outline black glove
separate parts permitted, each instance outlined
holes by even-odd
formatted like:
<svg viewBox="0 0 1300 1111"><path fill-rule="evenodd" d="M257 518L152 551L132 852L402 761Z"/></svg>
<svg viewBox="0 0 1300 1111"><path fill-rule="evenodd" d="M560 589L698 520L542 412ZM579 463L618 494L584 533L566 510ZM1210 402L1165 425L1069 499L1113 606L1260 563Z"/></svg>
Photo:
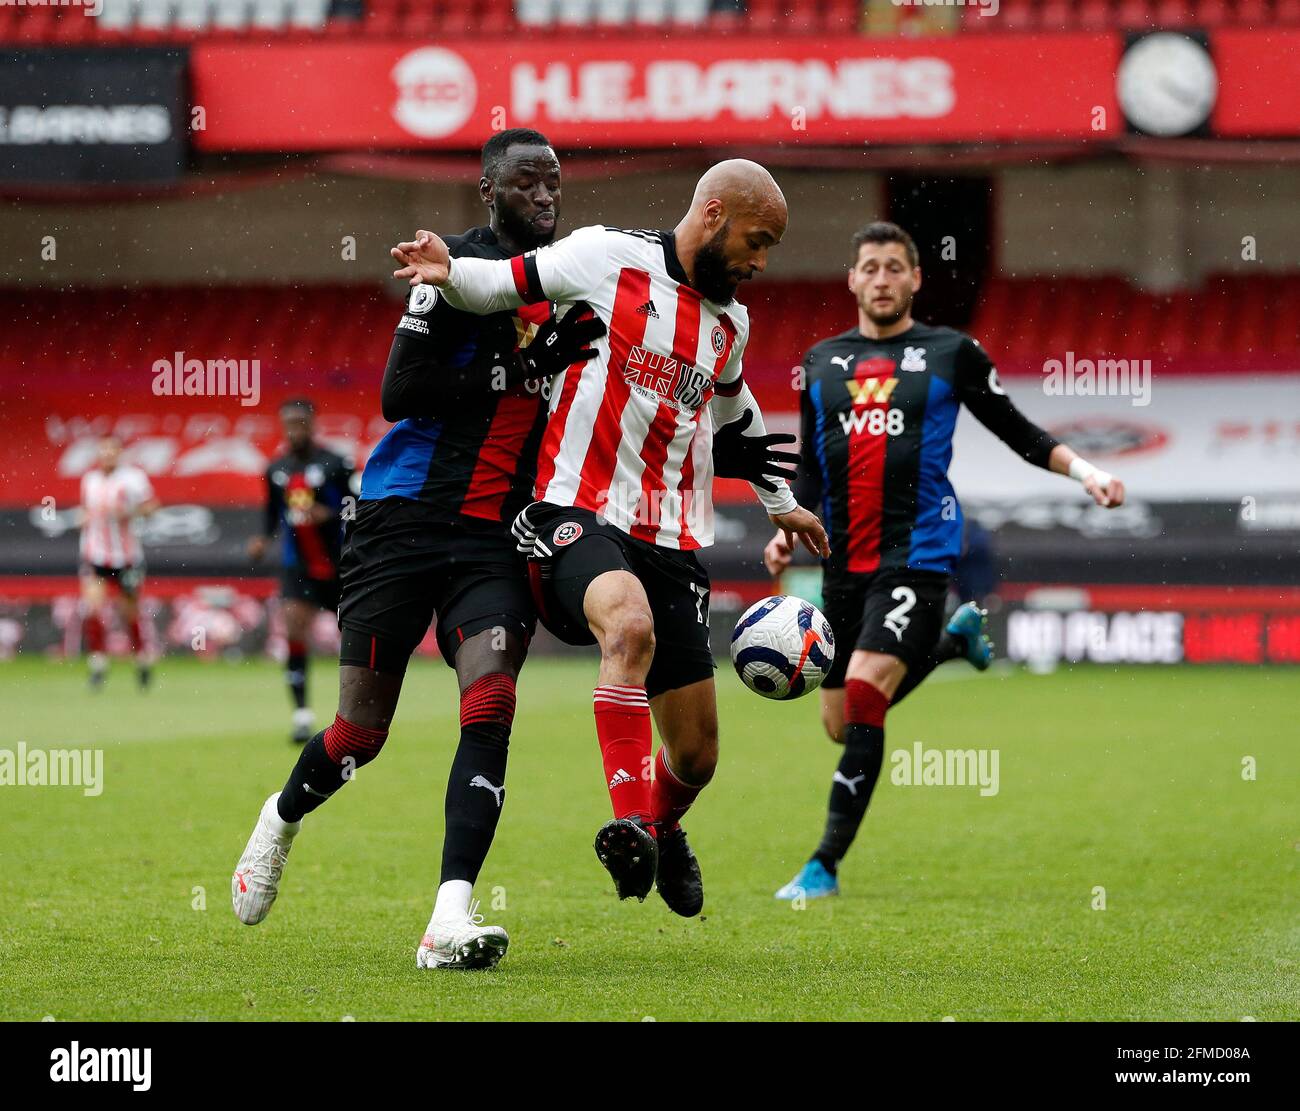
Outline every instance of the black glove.
<svg viewBox="0 0 1300 1111"><path fill-rule="evenodd" d="M759 436L745 436L744 431L752 422L754 414L753 409L745 411L742 417L716 430L713 443L714 476L743 479L768 492L775 492L777 487L767 476L782 478L792 482L796 476L796 468L801 460L800 454L773 450L774 445L795 443L796 436L788 434L767 434Z"/></svg>
<svg viewBox="0 0 1300 1111"><path fill-rule="evenodd" d="M606 334L605 324L591 313L590 306L585 302L576 302L562 320L553 315L540 327L529 345L517 353L525 379L545 379L563 371L575 363L588 361L596 357L597 352L588 345Z"/></svg>

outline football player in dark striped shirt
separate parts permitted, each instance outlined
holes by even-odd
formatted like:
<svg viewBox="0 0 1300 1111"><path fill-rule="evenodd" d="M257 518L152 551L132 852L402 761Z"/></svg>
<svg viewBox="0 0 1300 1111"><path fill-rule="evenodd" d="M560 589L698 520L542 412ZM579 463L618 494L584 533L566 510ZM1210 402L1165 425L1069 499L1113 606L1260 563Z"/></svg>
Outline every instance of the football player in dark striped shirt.
<svg viewBox="0 0 1300 1111"><path fill-rule="evenodd" d="M341 547L343 506L353 491L353 468L349 461L316 442L314 429L315 409L310 399L288 399L280 406L280 417L287 444L286 452L272 461L266 472L267 495L263 533L249 540L248 551L254 562L262 559L276 533L282 534L280 599L287 641L286 678L293 703L292 738L295 743L306 743L315 731L315 717L309 705L307 685L311 625L319 610L336 611L339 597L338 567Z"/></svg>
<svg viewBox="0 0 1300 1111"><path fill-rule="evenodd" d="M547 303L483 317L453 309L430 285L412 288L395 333L382 387L383 416L397 422L373 451L365 467L357 512L345 538L341 567L340 703L334 723L308 741L283 789L267 800L232 880L234 913L247 925L262 921L275 899L288 852L304 818L379 754L393 720L408 660L436 618L436 641L459 683L461 731L448 783L441 880L433 914L415 955L420 968L491 968L500 960L509 942L504 928L483 925L471 892L492 841L504 800L508 742L515 709L515 681L536 623L533 602L508 524L531 499L551 375L596 354L588 345L605 332L602 323L574 314L558 322ZM560 164L546 137L528 128L496 134L483 148L479 195L490 213L489 224L448 239L452 256L506 259L549 243L556 232L561 194Z"/></svg>
<svg viewBox="0 0 1300 1111"><path fill-rule="evenodd" d="M782 899L813 898L838 893L837 870L863 819L883 761L885 716L940 663L963 656L983 670L992 652L984 632L984 613L971 602L959 608L945 627L943 618L953 564L961 549L964 519L948 475L955 424L962 405L1028 463L1077 479L1097 505L1111 509L1124 501L1123 483L1078 456L1019 412L1000 384L993 362L974 339L950 328L930 326L912 319L912 301L922 279L917 249L910 235L897 225L878 221L854 235L848 285L858 304L857 326L814 345L805 355L801 415L803 463L795 490L799 504L821 508L833 552L823 563L823 606L836 640L837 656L821 691L823 725L831 739L845 746L833 778L823 839L804 868L775 894ZM792 551L780 531L764 549L765 565L776 576L790 563Z"/></svg>

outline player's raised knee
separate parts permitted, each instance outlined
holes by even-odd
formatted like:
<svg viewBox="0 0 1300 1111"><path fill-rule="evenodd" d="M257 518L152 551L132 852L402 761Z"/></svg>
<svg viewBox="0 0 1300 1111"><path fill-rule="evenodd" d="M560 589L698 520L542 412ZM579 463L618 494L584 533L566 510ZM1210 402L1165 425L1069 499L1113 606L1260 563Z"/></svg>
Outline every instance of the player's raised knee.
<svg viewBox="0 0 1300 1111"><path fill-rule="evenodd" d="M618 659L630 662L641 661L648 664L654 652L655 642L653 616L645 609L636 603L617 607L609 616L605 624L602 651L607 658Z"/></svg>

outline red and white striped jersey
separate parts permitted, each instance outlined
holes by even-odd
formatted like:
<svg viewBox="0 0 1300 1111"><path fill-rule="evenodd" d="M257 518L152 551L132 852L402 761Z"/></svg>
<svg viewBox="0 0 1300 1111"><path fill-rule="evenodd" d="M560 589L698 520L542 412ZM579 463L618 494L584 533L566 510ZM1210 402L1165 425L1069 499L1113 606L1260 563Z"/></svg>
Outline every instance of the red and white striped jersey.
<svg viewBox="0 0 1300 1111"><path fill-rule="evenodd" d="M83 474L81 482L81 506L85 515L81 536L80 549L82 560L90 565L119 568L140 564L143 560L143 552L138 538L132 529L129 514L154 497L154 492L146 473L137 467L119 464L108 474L96 466Z"/></svg>
<svg viewBox="0 0 1300 1111"><path fill-rule="evenodd" d="M541 502L590 509L635 538L668 548L691 550L713 543L711 399L736 397L742 391L742 355L749 331L748 315L742 304L715 305L689 286L670 231L624 231L594 225L579 230L555 244L503 262L455 259L445 293L451 304L481 312L512 304L552 300L562 305L584 300L607 326L607 335L593 345L599 357L573 366L551 380L550 415L541 446L535 495ZM794 498L783 484L775 495L755 490L772 513L793 509Z"/></svg>

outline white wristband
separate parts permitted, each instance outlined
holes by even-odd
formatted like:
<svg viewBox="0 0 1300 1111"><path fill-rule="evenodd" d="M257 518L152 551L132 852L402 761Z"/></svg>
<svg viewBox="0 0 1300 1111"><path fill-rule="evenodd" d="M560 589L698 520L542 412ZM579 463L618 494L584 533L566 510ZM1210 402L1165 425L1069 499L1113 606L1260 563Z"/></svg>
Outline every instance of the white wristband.
<svg viewBox="0 0 1300 1111"><path fill-rule="evenodd" d="M760 487L751 484L752 488L769 515L781 515L792 512L799 507L793 493L785 482L778 482L776 492L769 492Z"/></svg>
<svg viewBox="0 0 1300 1111"><path fill-rule="evenodd" d="M1077 455L1070 463L1068 469L1069 477L1081 483L1085 483L1090 478L1095 478L1099 486L1103 488L1107 487L1113 479L1111 474L1097 467Z"/></svg>

